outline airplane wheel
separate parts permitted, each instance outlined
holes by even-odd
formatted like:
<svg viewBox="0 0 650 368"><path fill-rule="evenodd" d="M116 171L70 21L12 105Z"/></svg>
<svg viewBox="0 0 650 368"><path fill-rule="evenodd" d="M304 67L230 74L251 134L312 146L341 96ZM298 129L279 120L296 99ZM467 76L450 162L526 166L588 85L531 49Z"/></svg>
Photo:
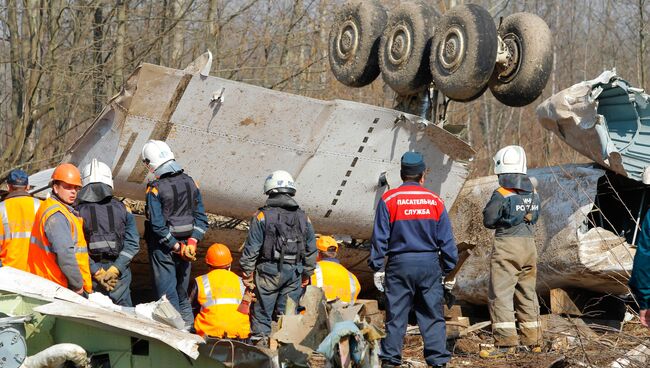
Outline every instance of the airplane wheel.
<svg viewBox="0 0 650 368"><path fill-rule="evenodd" d="M429 61L434 22L439 15L432 8L422 1L405 2L390 13L387 25L381 38L379 53L379 63L383 80L400 95L407 95L418 93L428 86L432 80L429 68Z"/></svg>
<svg viewBox="0 0 650 368"><path fill-rule="evenodd" d="M497 63L489 83L489 87L496 99L506 105L517 107L530 104L540 96L548 81L552 67L552 36L550 30L545 21L536 15L529 13L516 13L504 18L498 32L510 54L506 64Z"/></svg>
<svg viewBox="0 0 650 368"><path fill-rule="evenodd" d="M486 88L487 84L494 69L498 43L496 27L489 13L483 8L474 4L455 6L440 18L433 37L430 61L430 65L433 81L438 89L450 99L463 102L470 101L479 97Z"/></svg>
<svg viewBox="0 0 650 368"><path fill-rule="evenodd" d="M345 4L337 13L329 35L329 58L331 70L338 81L350 87L363 87L376 79L380 71L378 63L378 53L380 38L387 21L387 12L378 0L354 0Z"/></svg>

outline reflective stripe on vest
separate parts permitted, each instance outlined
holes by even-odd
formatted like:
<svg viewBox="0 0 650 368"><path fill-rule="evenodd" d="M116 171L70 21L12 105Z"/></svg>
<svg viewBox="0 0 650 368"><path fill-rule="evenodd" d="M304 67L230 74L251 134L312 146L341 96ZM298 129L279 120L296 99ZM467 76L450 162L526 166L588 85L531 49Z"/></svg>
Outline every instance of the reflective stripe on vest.
<svg viewBox="0 0 650 368"><path fill-rule="evenodd" d="M208 274L201 276L201 281L206 299L205 303L202 304L202 308L208 308L215 305L239 305L241 302L241 298L214 298L212 294ZM242 281L240 278L240 289L243 293L245 289Z"/></svg>
<svg viewBox="0 0 650 368"><path fill-rule="evenodd" d="M356 292L356 288L355 281L353 276L349 271L348 274L350 290L350 303L354 303L355 299Z"/></svg>
<svg viewBox="0 0 650 368"><path fill-rule="evenodd" d="M316 286L322 288L324 283L323 282L323 275L321 267L317 263L315 270L314 269L314 273L316 276Z"/></svg>
<svg viewBox="0 0 650 368"><path fill-rule="evenodd" d="M27 258L32 229L36 212L40 206L41 200L27 195L18 195L20 196L11 197L0 203L0 265L9 266L26 271L27 269Z"/></svg>

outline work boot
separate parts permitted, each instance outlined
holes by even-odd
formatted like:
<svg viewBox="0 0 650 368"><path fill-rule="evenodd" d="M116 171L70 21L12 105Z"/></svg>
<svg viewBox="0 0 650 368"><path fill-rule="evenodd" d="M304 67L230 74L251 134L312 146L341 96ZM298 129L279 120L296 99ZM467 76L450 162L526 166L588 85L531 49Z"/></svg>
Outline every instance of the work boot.
<svg viewBox="0 0 650 368"><path fill-rule="evenodd" d="M485 347L480 350L479 355L480 357L485 359L494 358L499 358L515 354L516 352L516 347L499 347L494 346L490 347Z"/></svg>
<svg viewBox="0 0 650 368"><path fill-rule="evenodd" d="M524 353L528 353L537 354L542 353L542 347L538 345L523 345L525 346L521 346L517 347L517 351L523 352Z"/></svg>

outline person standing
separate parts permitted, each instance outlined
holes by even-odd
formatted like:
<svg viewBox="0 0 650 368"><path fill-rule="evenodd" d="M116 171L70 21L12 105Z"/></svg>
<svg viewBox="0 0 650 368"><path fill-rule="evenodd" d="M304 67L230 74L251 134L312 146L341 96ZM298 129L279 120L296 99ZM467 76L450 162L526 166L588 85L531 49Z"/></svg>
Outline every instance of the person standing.
<svg viewBox="0 0 650 368"><path fill-rule="evenodd" d="M88 244L90 263L90 271L95 281L93 289L106 295L117 305L128 307L132 306L130 289L131 279L130 263L139 250L139 236L134 217L122 202L113 197L113 180L110 167L94 158L91 163L87 164L82 171L82 181L83 187L79 193L77 209L83 221L84 235Z"/></svg>
<svg viewBox="0 0 650 368"><path fill-rule="evenodd" d="M80 173L75 165L68 163L63 163L56 167L51 177L52 196L43 201L36 213L30 241L27 264L30 272L68 288L81 295L85 296L92 292L92 281L89 266L89 261L87 245L83 231L82 220L72 206L82 185Z"/></svg>
<svg viewBox="0 0 650 368"><path fill-rule="evenodd" d="M27 260L31 233L36 213L41 203L39 199L32 197L27 191L29 187L28 176L23 170L15 169L10 172L7 179L8 189L8 193L2 202L0 202L0 218L2 223L0 226L0 267L4 266L8 266L22 270L27 272Z"/></svg>
<svg viewBox="0 0 650 368"><path fill-rule="evenodd" d="M438 195L424 187L426 166L421 154L417 152L405 152L401 159L401 173L402 185L385 193L377 205L368 264L374 272L375 286L386 294L386 337L382 340L380 358L384 368L400 366L402 361L402 348L410 310L413 309L424 341L424 358L430 367L444 367L452 355L446 348L446 329L443 311L444 294L442 282L443 277L454 269L458 260L458 253L448 215L442 200ZM384 257L388 260L384 266Z"/></svg>
<svg viewBox="0 0 650 368"><path fill-rule="evenodd" d="M206 254L205 261L209 268L209 272L204 275L197 277L191 287L190 296L195 313L194 327L197 334L204 337L225 338L245 341L250 336L250 325L249 316L237 311L246 290L241 278L231 271L232 257L227 245L216 243L211 245Z"/></svg>
<svg viewBox="0 0 650 368"><path fill-rule="evenodd" d="M319 236L316 242L316 247L318 251L316 267L314 273L311 277L311 285L322 288L328 301L332 301L338 299L344 302L353 304L356 300L360 292L361 288L357 277L342 266L337 258L338 244L334 238L330 236Z"/></svg>
<svg viewBox="0 0 650 368"><path fill-rule="evenodd" d="M650 328L650 237L650 212L646 212L638 239L636 252L634 257L632 273L629 282L630 288L639 306L640 311L639 315L641 324Z"/></svg>
<svg viewBox="0 0 650 368"><path fill-rule="evenodd" d="M293 197L296 192L292 176L287 171L277 170L267 177L264 184L264 192L268 197L266 203L252 218L248 235L240 261L244 282L247 287L255 292L256 301L252 308L251 322L252 338L262 345L266 344L271 331L271 321L278 315L284 313L288 297L298 302L301 292L301 288L307 285L315 267L316 252L314 231L310 221Z"/></svg>
<svg viewBox="0 0 650 368"><path fill-rule="evenodd" d="M536 290L537 253L534 236L534 226L539 217L540 199L527 175L526 155L522 147L513 145L502 148L493 158L500 187L496 189L483 211L483 222L485 227L495 230L495 238L490 259L490 276L488 302L495 345L491 348L482 349L479 354L483 358L492 358L514 353L519 344L525 345L533 352L541 352L541 332L539 320L539 309ZM518 337L516 321L521 334L521 341Z"/></svg>
<svg viewBox="0 0 650 368"><path fill-rule="evenodd" d="M190 329L195 321L187 294L190 278L191 266L190 262L195 260L197 243L202 239L208 227L208 223L199 189L194 180L186 174L177 162L169 146L164 141L150 140L143 146L142 155L143 162L156 178L146 186L146 207L145 238L148 248L150 262L153 272L154 284L158 299L164 295L179 312L184 320L186 329Z"/></svg>

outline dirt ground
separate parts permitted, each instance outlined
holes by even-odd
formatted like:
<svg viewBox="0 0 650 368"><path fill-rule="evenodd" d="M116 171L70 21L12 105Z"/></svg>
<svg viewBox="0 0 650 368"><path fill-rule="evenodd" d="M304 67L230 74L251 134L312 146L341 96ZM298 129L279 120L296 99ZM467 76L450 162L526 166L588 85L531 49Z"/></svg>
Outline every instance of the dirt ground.
<svg viewBox="0 0 650 368"><path fill-rule="evenodd" d="M650 331L635 320L624 324L620 332L612 328L590 326L593 334L577 330L583 329L582 325L576 323L574 329L561 331L552 328L544 330L544 352L540 354L526 353L520 353L504 358L484 360L478 356L479 345L492 342L491 334L486 330L449 342L449 348L453 355L448 367L504 367L537 368L594 367L610 367L612 363L623 356L629 351L641 344L650 348ZM420 335L406 336L403 354L404 363L416 368L425 366L422 354L423 345ZM650 355L644 363L631 363L628 367L650 367Z"/></svg>

